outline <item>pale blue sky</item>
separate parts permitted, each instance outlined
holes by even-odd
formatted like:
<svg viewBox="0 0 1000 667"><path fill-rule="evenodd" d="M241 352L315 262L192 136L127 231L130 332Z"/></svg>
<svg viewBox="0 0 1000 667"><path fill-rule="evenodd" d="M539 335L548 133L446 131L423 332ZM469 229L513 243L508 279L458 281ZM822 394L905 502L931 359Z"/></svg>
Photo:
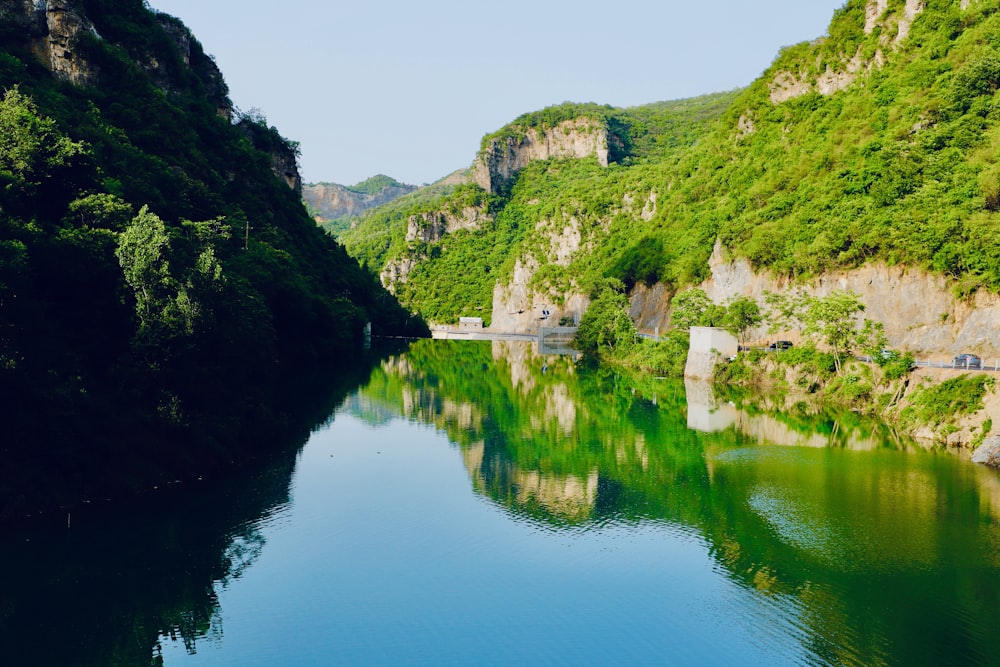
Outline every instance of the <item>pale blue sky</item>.
<svg viewBox="0 0 1000 667"><path fill-rule="evenodd" d="M382 1L302 0L280 3L251 0L149 0L152 7L181 18L216 59L228 83L233 101L241 109L259 108L284 136L302 143L302 175L307 182L329 181L351 185L379 172L416 185L432 182L472 162L482 136L499 128L522 113L566 101L630 106L732 89L749 84L767 68L782 47L825 35L832 14L845 0L610 0L509 0L487 3L466 0Z"/></svg>

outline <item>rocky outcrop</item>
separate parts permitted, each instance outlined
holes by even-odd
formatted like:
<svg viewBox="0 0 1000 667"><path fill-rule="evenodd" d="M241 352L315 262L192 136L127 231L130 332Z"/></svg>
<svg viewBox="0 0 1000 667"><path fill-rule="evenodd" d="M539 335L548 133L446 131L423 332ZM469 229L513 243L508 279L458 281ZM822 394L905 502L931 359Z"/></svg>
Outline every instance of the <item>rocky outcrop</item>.
<svg viewBox="0 0 1000 667"><path fill-rule="evenodd" d="M890 11L888 0L869 0L865 10L863 31L871 35L877 28L881 28L880 46L871 59L864 59L862 46L853 55L845 54L839 64L828 64L822 72L816 75L803 70L795 72L784 70L777 71L769 84L771 103L778 104L814 92L827 96L847 88L861 75L884 66L886 61L885 50L895 48L908 37L913 22L925 9L925 0L907 0L900 11ZM741 133L747 133L741 125Z"/></svg>
<svg viewBox="0 0 1000 667"><path fill-rule="evenodd" d="M396 286L407 281L410 274L423 257L406 257L398 259L389 261L380 273L380 278L381 282L391 293L396 294Z"/></svg>
<svg viewBox="0 0 1000 667"><path fill-rule="evenodd" d="M79 86L89 86L97 83L98 69L79 55L78 47L81 39L85 36L97 37L97 33L92 23L79 13L70 3L63 0L4 0L0 5L0 20L14 27L20 33L23 45L30 49L38 58L56 77Z"/></svg>
<svg viewBox="0 0 1000 667"><path fill-rule="evenodd" d="M528 128L520 136L508 134L492 139L476 159L471 172L471 180L488 192L495 192L509 185L517 173L533 161L557 158L581 158L596 156L602 166L608 166L610 136L608 129L603 122L588 118L579 118L562 122L551 128Z"/></svg>
<svg viewBox="0 0 1000 667"><path fill-rule="evenodd" d="M432 243L440 240L446 235L461 229L475 229L490 218L482 208L469 206L457 213L437 211L413 215L408 218L406 240L427 243Z"/></svg>
<svg viewBox="0 0 1000 667"><path fill-rule="evenodd" d="M537 260L530 258L517 260L510 280L505 284L497 283L494 288L491 321L491 328L499 331L524 333L537 331L538 327L557 326L562 319L566 318L578 321L589 305L589 299L585 294L574 292L556 295L548 291L538 291L531 287L532 278L539 267Z"/></svg>
<svg viewBox="0 0 1000 667"><path fill-rule="evenodd" d="M100 74L99 68L84 56L80 44L87 39L101 40L101 36L93 23L76 7L76 3L66 0L0 0L0 23L11 28L21 41L55 77L81 87L97 86ZM177 92L176 87L183 86L184 77L171 70L170 63L177 63L195 73L203 88L200 92L215 104L219 114L230 120L232 116L232 106L223 76L213 60L205 54L191 32L179 19L163 14L156 14L156 22L177 48L177 60L169 56L166 61L151 54L133 54L136 64L160 89L169 94Z"/></svg>
<svg viewBox="0 0 1000 667"><path fill-rule="evenodd" d="M271 165L273 173L301 197L302 191L302 183L298 165L297 154L289 145L283 144L282 146L275 148L270 151Z"/></svg>
<svg viewBox="0 0 1000 667"><path fill-rule="evenodd" d="M991 435L985 439L981 445L974 451L971 458L972 462L984 464L996 468L1000 468L1000 435Z"/></svg>
<svg viewBox="0 0 1000 667"><path fill-rule="evenodd" d="M765 271L756 272L745 259L729 257L721 245L717 243L710 261L712 277L700 285L713 301L720 304L739 296L750 296L764 307L764 294L800 290L809 295L825 296L837 290L854 291L865 305L863 317L883 323L891 347L912 351L920 358L949 360L957 353L972 352L990 361L1000 357L1000 340L995 333L1000 327L1000 297L983 291L968 298L957 298L947 278L921 269L875 263L855 269L825 273L807 282L800 283ZM664 285L640 286L631 293L632 315L641 329L666 328L669 324L669 304L673 294ZM796 340L797 331L770 333L764 328L750 332L750 339L778 338Z"/></svg>
<svg viewBox="0 0 1000 667"><path fill-rule="evenodd" d="M158 24L173 41L182 64L192 70L203 84L206 97L215 104L218 115L228 120L232 120L233 108L228 88L221 71L212 58L206 55L190 30L179 19L165 14L157 14L156 19ZM143 65L147 72L160 88L169 94L175 91L171 81L171 75L167 67L154 58L149 58Z"/></svg>
<svg viewBox="0 0 1000 667"><path fill-rule="evenodd" d="M402 184L385 186L375 193L360 192L345 186L332 183L319 183L303 185L303 198L315 215L318 222L325 222L348 217L358 216L368 210L385 204L419 188L415 186Z"/></svg>
<svg viewBox="0 0 1000 667"><path fill-rule="evenodd" d="M380 273L380 281L389 291L395 294L397 285L406 282L414 268L421 262L427 259L427 245L439 242L446 236L461 229L474 229L490 219L489 214L481 207L469 206L457 211L432 211L413 215L408 218L406 240L411 245L408 254L388 262Z"/></svg>

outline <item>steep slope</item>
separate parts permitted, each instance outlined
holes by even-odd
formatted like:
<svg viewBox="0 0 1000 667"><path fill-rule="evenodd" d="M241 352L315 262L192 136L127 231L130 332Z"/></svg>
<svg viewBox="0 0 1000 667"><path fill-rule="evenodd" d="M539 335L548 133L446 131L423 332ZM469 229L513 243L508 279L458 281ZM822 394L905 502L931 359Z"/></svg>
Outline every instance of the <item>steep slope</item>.
<svg viewBox="0 0 1000 667"><path fill-rule="evenodd" d="M0 448L10 470L49 469L0 482L6 492L32 487L35 473L68 494L97 480L110 480L115 465L135 476L118 482L141 484L151 471L209 468L263 447L285 418L279 386L320 363L351 356L362 347L366 323L379 333L420 332L422 326L310 219L300 201L297 149L261 116L234 114L221 73L180 20L150 11L142 0L1 0L0 9L0 143L0 396L7 419ZM93 476L96 461L110 467Z"/></svg>
<svg viewBox="0 0 1000 667"><path fill-rule="evenodd" d="M702 124L693 139L648 154L636 149L652 132L632 120L623 157L602 168L600 156L538 160L521 169L489 211L497 229L481 238L460 232L430 245L406 236L407 220L400 221L393 241L375 252L352 238L347 247L367 250L370 264L409 269L383 272L383 280L405 301L437 321L449 321L471 310L466 302L450 297L447 281L468 275L494 247L505 247L501 260L490 264L489 289L478 289L476 306L504 327L531 327L544 307L560 316L577 314L596 279L618 277L637 295L649 288L663 296L643 317L645 325L667 325L666 305L675 290L709 278L709 260L718 241L723 255L747 261L752 270L771 275L777 284L820 278L874 263L944 276L946 289L960 296L1000 290L1000 250L995 237L1000 224L1000 122L1000 17L996 0L852 0L834 14L826 37L783 49L771 67L748 88L729 98L730 107ZM616 117L629 124L630 110Z"/></svg>
<svg viewBox="0 0 1000 667"><path fill-rule="evenodd" d="M324 228L337 233L349 227L349 219L360 215L370 209L386 204L399 197L414 191L418 186L404 184L384 175L378 175L352 186L345 186L333 183L306 184L303 188L303 200L316 221Z"/></svg>
<svg viewBox="0 0 1000 667"><path fill-rule="evenodd" d="M581 267L589 264L589 252L581 255L580 248L595 250L596 246L582 244L592 231L576 227L582 218L571 214L563 226L551 217L566 197L610 195L603 190L647 177L699 139L738 94L733 92L622 110L594 104L565 104L524 115L497 132L485 137L466 182L437 199L424 198L410 206L396 205L373 211L342 237L348 251L381 270L382 281L404 301L434 321L449 322L465 315L480 315L504 328L534 324L543 309L563 315L585 306L577 280L533 288L535 274L554 276L577 256ZM647 219L655 209L655 197L647 191L643 198L616 205L604 200L594 205L605 213L620 205ZM497 292L513 280L515 296Z"/></svg>

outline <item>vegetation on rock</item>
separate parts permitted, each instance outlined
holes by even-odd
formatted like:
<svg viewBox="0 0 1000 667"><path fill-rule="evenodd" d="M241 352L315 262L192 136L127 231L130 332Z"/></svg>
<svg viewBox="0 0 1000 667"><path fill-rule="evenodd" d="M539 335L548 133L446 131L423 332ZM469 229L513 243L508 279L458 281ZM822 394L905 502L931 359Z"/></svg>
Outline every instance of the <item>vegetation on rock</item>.
<svg viewBox="0 0 1000 667"><path fill-rule="evenodd" d="M518 260L530 277L529 289L557 300L568 294L586 294L605 277L619 279L627 285L661 283L673 294L708 277L708 259L717 240L733 256L749 259L753 267L798 279L874 261L920 267L952 277L958 293L1000 289L1000 255L993 237L1000 213L998 78L1000 14L996 0L969 3L929 0L900 40L893 29L903 9L894 3L865 31L867 1L851 0L834 15L825 38L783 49L771 67L746 89L715 96L629 109L569 103L521 117L483 142L574 118L597 119L621 139L621 155L605 169L589 158L539 161L520 171L508 194L489 205L489 215L507 221L496 229L503 256L488 261L490 277L474 303L455 285L455 267L479 264L488 241L471 234L443 237L430 248L409 248L405 241L406 220L416 209L372 213L343 237L349 251L379 269L404 257L419 266L397 290L405 304L440 322L455 321L459 315L490 310L491 285L508 285ZM459 193L420 206L442 210ZM557 253L558 243L572 237L568 251ZM838 85L825 88L819 82L836 79Z"/></svg>
<svg viewBox="0 0 1000 667"><path fill-rule="evenodd" d="M69 490L99 462L122 455L147 473L161 465L169 476L195 462L207 468L233 458L233 449L265 446L283 418L279 387L303 369L359 351L367 321L377 333L414 334L427 330L310 220L290 183L275 175L275 158L294 161L297 147L256 116L236 113L230 120L224 84L213 62L177 20L153 13L142 1L79 0L68 7L92 20L97 34L83 33L75 53L99 72L96 85L83 87L58 79L19 36L0 48L0 53L0 215L0 395L7 420L0 449L11 470L40 459L56 461ZM177 30L189 38L181 55ZM3 14L0 23L16 21L14 13Z"/></svg>

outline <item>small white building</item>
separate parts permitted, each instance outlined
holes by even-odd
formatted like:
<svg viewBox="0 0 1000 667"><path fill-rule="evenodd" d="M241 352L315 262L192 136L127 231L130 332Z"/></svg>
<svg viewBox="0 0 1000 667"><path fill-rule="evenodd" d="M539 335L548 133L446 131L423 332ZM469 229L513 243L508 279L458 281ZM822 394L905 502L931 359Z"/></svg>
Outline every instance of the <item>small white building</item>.
<svg viewBox="0 0 1000 667"><path fill-rule="evenodd" d="M738 354L739 346L738 340L730 333L724 329L712 327L691 327L690 336L689 351L684 374L686 378L711 379L715 365L719 359L728 359Z"/></svg>
<svg viewBox="0 0 1000 667"><path fill-rule="evenodd" d="M483 330L483 319L480 317L460 317L459 322L459 330Z"/></svg>

